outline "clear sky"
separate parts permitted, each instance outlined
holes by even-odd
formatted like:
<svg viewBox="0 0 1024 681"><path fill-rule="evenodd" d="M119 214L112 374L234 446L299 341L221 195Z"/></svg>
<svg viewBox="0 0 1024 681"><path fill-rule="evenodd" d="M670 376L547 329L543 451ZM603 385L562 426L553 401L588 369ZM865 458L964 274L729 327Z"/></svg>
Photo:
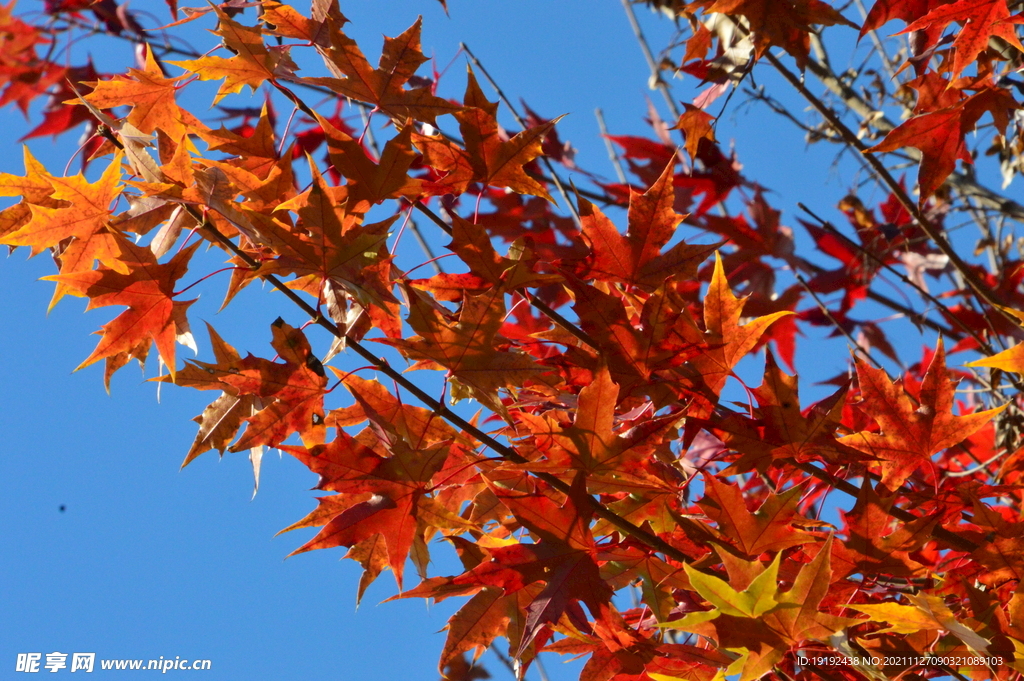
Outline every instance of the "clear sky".
<svg viewBox="0 0 1024 681"><path fill-rule="evenodd" d="M432 606L414 600L377 604L396 591L390 573L383 573L356 612L354 598L361 568L336 549L283 558L312 535L309 531L273 536L313 509L315 476L292 458L266 454L260 491L252 501L251 470L244 454L205 454L182 472L178 467L196 432L191 419L209 402L210 394L147 383L135 365L119 372L109 397L103 390L101 363L71 374L96 344L91 333L110 318L109 310L83 314L84 301L69 298L45 315L53 284L35 280L54 271L46 255L28 261L23 248L0 264L0 585L0 679L12 678L17 653L95 652L98 658L183 658L212 660L212 671L194 673L210 680L273 679L433 679L444 636L438 633L459 599ZM523 0L514 3L449 0L450 19L435 1L342 2L342 10L352 21L348 29L374 62L382 34L396 35L424 15L424 51L444 67L465 40L516 103L521 97L545 117L568 113L558 130L579 149L579 165L612 176L592 111L602 106L612 133L645 135L646 96L662 106L658 94L647 90L648 72L619 2ZM830 150L805 150L801 133L761 107L740 107L737 95L718 132L725 145L734 140L746 174L778 192L770 196L791 225L796 201L806 201L827 215L846 187L829 173ZM189 315L201 347L207 345L202 320L210 320L238 350L271 358L269 325L279 313L296 326L305 320L278 295L252 287L229 313L216 315L221 287L209 286ZM1 110L0 170L21 174L21 151L16 141L30 126L11 108ZM132 57L126 44L83 41L74 46L72 63L80 63L90 48L100 70L122 70ZM75 133L31 142L31 149L57 175L75 148ZM847 360L841 345L815 358L818 377L839 374ZM672 25L640 8L639 12L654 46L664 45ZM442 95L461 96L465 60L460 57L442 82ZM546 667L551 680L575 678L579 667L551 658ZM451 574L453 559L438 545L431 574ZM257 105L263 97L243 94L224 101L229 106ZM483 659L493 678L512 678L489 654ZM203 52L216 39L195 29L192 43ZM132 4L166 17L163 2ZM693 90L679 87L677 99L693 98ZM771 88L771 76L758 70L756 75ZM208 101L195 104L202 116ZM157 374L152 362L145 377Z"/></svg>

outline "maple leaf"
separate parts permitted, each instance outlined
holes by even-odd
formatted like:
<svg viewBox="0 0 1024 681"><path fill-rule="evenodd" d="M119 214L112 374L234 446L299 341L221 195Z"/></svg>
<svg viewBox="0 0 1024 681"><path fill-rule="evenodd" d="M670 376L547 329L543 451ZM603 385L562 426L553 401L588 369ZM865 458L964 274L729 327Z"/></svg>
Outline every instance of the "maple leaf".
<svg viewBox="0 0 1024 681"><path fill-rule="evenodd" d="M645 604L650 607L657 621L661 623L668 621L670 613L677 603L674 595L675 589L690 589L691 585L684 570L642 550L635 546L619 546L605 548L600 554L600 560L608 560L602 567L602 575L616 589L625 584L635 583L637 578L641 579L641 589Z"/></svg>
<svg viewBox="0 0 1024 681"><path fill-rule="evenodd" d="M52 192L45 198L66 203L61 205L28 204L31 217L25 224L3 236L0 242L11 246L26 245L38 249L56 247L67 239L73 239L61 251L61 272L68 275L91 270L94 260L98 260L109 269L124 275L130 273L130 265L122 260L123 240L118 240L116 232L107 227L111 215L110 206L120 193L121 157L118 153L96 183L89 183L81 174L71 177L54 177L44 173L39 178L52 186ZM60 282L51 307L64 293L64 282ZM34 180L32 190L43 190L39 180Z"/></svg>
<svg viewBox="0 0 1024 681"><path fill-rule="evenodd" d="M390 255L386 246L389 226L397 219L397 215L382 222L366 225L360 224L361 216L347 213L347 203L337 201L335 192L327 184L313 165L313 184L306 192L277 206L277 210L292 210L301 218L301 227L294 228L281 222L262 221L259 238L280 256L262 267L261 273L289 273L297 275L298 279L288 283L291 288L302 290L327 303L335 320L346 325L344 310L348 299L353 299L388 336L400 336L397 300L392 293Z"/></svg>
<svg viewBox="0 0 1024 681"><path fill-rule="evenodd" d="M554 202L544 185L526 174L523 166L543 154L542 143L545 136L562 117L529 128L507 140L503 139L496 117L498 104L489 102L483 94L472 71L469 69L467 87L464 97L464 108L454 113L459 122L465 146L465 151L442 136L415 135L413 141L423 152L425 164L447 175L424 187L439 192L463 193L470 182L476 181L492 187L506 187L518 193L538 196Z"/></svg>
<svg viewBox="0 0 1024 681"><path fill-rule="evenodd" d="M576 477L570 494L561 506L554 502L538 482L528 478L518 479L525 487L514 484L510 487L494 484L490 488L517 518L539 541L533 544L518 543L485 551L490 558L449 582L457 586L500 586L506 595L512 594L537 581L545 581L545 587L533 597L525 611L526 619L519 647L514 656L519 658L544 625L556 622L573 601L583 601L594 617L604 617L608 614L612 590L600 576L595 560L597 548L589 529L590 513L582 500L585 490L584 476Z"/></svg>
<svg viewBox="0 0 1024 681"><path fill-rule="evenodd" d="M994 355L970 362L963 365L969 367L988 367L1020 374L1024 374L1024 342L1018 344ZM1024 322L1024 312L1008 308L1002 308L1006 313Z"/></svg>
<svg viewBox="0 0 1024 681"><path fill-rule="evenodd" d="M873 5L867 15L860 32L860 39L869 32L880 27L889 21L899 19L908 24L923 16L936 7L949 3L951 0L877 0Z"/></svg>
<svg viewBox="0 0 1024 681"><path fill-rule="evenodd" d="M186 273L189 260L199 245L195 244L180 251L167 264L158 264L150 249L139 247L122 238L119 244L121 265L129 269L124 273L105 268L91 271L78 271L49 276L44 279L56 281L78 294L90 297L86 310L113 305L123 305L129 308L102 327L102 338L90 356L78 366L78 370L102 359L126 352L133 352L142 343L148 348L151 341L156 344L162 360L168 366L172 380L176 371L175 348L176 339L191 345L191 336L185 313L192 301L174 301L174 283Z"/></svg>
<svg viewBox="0 0 1024 681"><path fill-rule="evenodd" d="M373 69L356 43L342 32L337 24L330 27L330 47L317 46L327 67L337 77L331 78L306 78L306 82L325 86L343 96L369 103L398 122L403 123L409 118L436 125L436 116L458 112L463 107L435 96L425 86L404 91L403 86L413 77L416 71L427 59L420 50L421 18L417 21L397 38L386 38L378 69Z"/></svg>
<svg viewBox="0 0 1024 681"><path fill-rule="evenodd" d="M544 137L563 116L558 117L527 129L506 141L501 139L496 118L498 104L487 101L473 73L469 70L463 110L454 113L459 122L470 164L474 171L474 179L494 187L507 187L519 193L537 195L553 202L545 187L524 173L523 166L542 154L542 142Z"/></svg>
<svg viewBox="0 0 1024 681"><path fill-rule="evenodd" d="M913 634L923 631L939 630L951 632L963 641L974 653L982 655L989 649L990 643L970 627L959 621L940 596L925 594L907 594L908 605L891 602L871 604L849 604L845 606L868 615L873 622L883 621L889 623L890 627L878 631L877 633L895 632L902 634Z"/></svg>
<svg viewBox="0 0 1024 681"><path fill-rule="evenodd" d="M940 33L950 23L955 21L962 25L953 43L955 49L951 77L955 78L987 48L991 37L1000 38L1024 53L1024 47L1015 33L1015 24L1024 23L1020 17L1011 17L1005 0L961 0L933 7L924 15L911 22L901 33L924 30Z"/></svg>
<svg viewBox="0 0 1024 681"><path fill-rule="evenodd" d="M743 326L739 324L744 303L735 296L729 287L720 255L716 252L715 266L708 291L703 300L705 329L704 340L706 347L692 360L692 364L702 378L705 385L715 394L719 393L737 362L756 345L761 336L774 321L794 313L785 310L776 312L753 319ZM701 417L695 411L694 416Z"/></svg>
<svg viewBox="0 0 1024 681"><path fill-rule="evenodd" d="M655 183L643 195L630 190L627 235L623 237L611 221L586 199L579 199L582 231L590 245L589 273L605 280L626 282L652 290L661 285L669 275L682 280L694 278L699 264L720 244L696 245L680 242L663 254L662 249L672 238L678 225L686 216L677 214L673 209L675 194L673 186L673 172L674 162L670 162Z"/></svg>
<svg viewBox="0 0 1024 681"><path fill-rule="evenodd" d="M748 557L755 558L766 551L780 551L785 548L815 541L813 535L794 528L790 525L801 520L796 508L800 493L800 489L795 487L781 494L771 494L753 514L747 510L743 495L738 487L721 482L713 475L705 474L706 494L699 504L707 516L716 522L722 535L729 541L720 544L727 550L731 550Z"/></svg>
<svg viewBox="0 0 1024 681"><path fill-rule="evenodd" d="M245 432L228 450L234 452L266 445L277 446L293 433L299 433L304 442L311 445L323 442L326 434L323 402L327 380L322 364L313 354L308 341L302 333L279 318L272 325L272 346L285 363L279 363L249 355L243 358L217 336L210 334L218 362L209 363L192 360L174 377L165 377L160 380L199 389L218 389L230 397L223 395L200 416L200 432L186 463L203 451L216 447L222 451L222 446L230 442L242 423L247 424ZM232 417L224 422L225 428L219 429L213 419L215 414L231 413ZM258 398L251 400L232 400L247 396ZM255 411L250 417L245 411Z"/></svg>
<svg viewBox="0 0 1024 681"><path fill-rule="evenodd" d="M451 596L474 595L448 621L444 629L447 634L438 667L440 672L464 653L472 651L474 662L491 646L495 638L502 636L507 638L513 650L517 650L523 638L525 620L524 613L545 587L538 581L509 591L505 587L465 583L454 584L455 577L439 577L425 580L419 586L392 598L433 598L437 603ZM472 553L475 557L470 561L462 558L468 569L481 565L494 550L471 545L459 552L464 555ZM534 645L527 643L519 660L525 665L534 655ZM456 546L465 541L457 537L450 537Z"/></svg>
<svg viewBox="0 0 1024 681"><path fill-rule="evenodd" d="M383 457L341 430L330 444L309 447L281 446L282 450L292 454L321 477L316 489L337 492L336 496L320 498L320 507L304 519L282 531L323 524L323 529L312 539L291 554L338 546L353 546L380 533L386 542L388 564L395 576L398 587L402 589L404 564L417 533L421 513L433 513L434 524L438 521L437 511L427 495L430 480L445 464L449 449L444 442L416 450L400 444L391 445L389 457ZM465 529L466 524L463 520L459 529ZM458 522L458 516L448 514Z"/></svg>
<svg viewBox="0 0 1024 681"><path fill-rule="evenodd" d="M864 456L859 451L838 442L834 433L840 425L847 387L843 387L833 395L814 406L806 416L801 412L796 377L787 375L781 371L772 354L767 353L763 384L752 391L759 405L750 418L732 413L709 420L709 426L704 426L728 447L737 451L742 455L723 472L727 474L744 473L756 468L760 473L766 473L770 464L785 460L809 461L819 457L830 463L851 462Z"/></svg>
<svg viewBox="0 0 1024 681"><path fill-rule="evenodd" d="M525 287L535 287L560 281L562 277L552 274L542 274L534 272L528 249L524 247L521 241L517 240L509 250L511 257L499 256L493 246L489 235L480 224L470 222L452 211L449 215L452 225L452 240L446 247L456 253L470 269L473 275L478 275L482 280L511 291ZM466 281L462 288L470 289L480 288ZM465 275L450 275L457 278Z"/></svg>
<svg viewBox="0 0 1024 681"><path fill-rule="evenodd" d="M814 559L801 566L789 591L781 592L778 587L780 552L767 568L757 561L748 562L722 555L729 577L729 582L698 571L687 564L685 568L694 589L714 606L713 610L693 613L663 626L699 634L714 639L718 647L743 653L724 672L730 676L736 674L741 681L752 681L767 673L793 648L808 640L826 642L832 634L858 621L819 611L832 579L830 560L832 541L831 537L820 546Z"/></svg>
<svg viewBox="0 0 1024 681"><path fill-rule="evenodd" d="M334 126L324 118L318 116L318 122L326 135L330 157L336 170L348 180L349 211L355 213L365 213L371 205L380 203L386 199L401 196L414 200L421 193L420 181L409 178L408 173L416 155L411 146L412 125L405 125L397 136L387 141L377 164L369 158L362 144Z"/></svg>
<svg viewBox="0 0 1024 681"><path fill-rule="evenodd" d="M686 149L692 159L697 159L699 146L702 140L706 140L710 142L715 142L714 127L715 118L701 109L691 104L683 103L684 111L673 128L683 132L686 142Z"/></svg>
<svg viewBox="0 0 1024 681"><path fill-rule="evenodd" d="M834 558L839 567L839 573L843 576L855 573L883 574L901 577L914 577L928 575L928 568L916 559L921 557L918 551L925 543L931 540L931 531L939 521L938 517L923 516L911 522L898 524L890 533L886 531L892 524L889 512L897 497L886 492L884 486L878 490L871 488L870 481L866 479L861 488L854 506L851 510L841 512L845 522L846 540L836 545Z"/></svg>
<svg viewBox="0 0 1024 681"><path fill-rule="evenodd" d="M918 179L920 198L922 202L932 195L953 171L957 160L971 163L972 159L965 145L961 127L962 112L959 106L915 116L888 133L884 141L868 150L876 152L894 151L908 145L921 150L922 156Z"/></svg>
<svg viewBox="0 0 1024 681"><path fill-rule="evenodd" d="M201 128L194 131L209 147L210 151L217 151L233 156L224 162L204 161L211 166L220 168L230 175L235 183L244 188L243 193L255 204L259 200L263 205L253 205L253 210L260 211L265 206L275 206L293 197L297 193L292 185L294 176L291 164L280 157L275 139L272 112L265 103L260 111L257 123L246 136L222 126L216 130ZM233 167L247 171L248 175L233 172Z"/></svg>
<svg viewBox="0 0 1024 681"><path fill-rule="evenodd" d="M263 2L261 19L266 25L266 31L275 35L302 40L325 47L329 44L329 25L332 20L339 27L348 21L340 12L337 0L326 3L312 3L312 17L306 17L290 6L274 2Z"/></svg>
<svg viewBox="0 0 1024 681"><path fill-rule="evenodd" d="M643 420L621 434L614 431L619 388L612 380L607 367L601 366L595 374L593 381L583 388L578 395L576 414L571 426L562 427L550 416L538 416L522 412L517 413L518 430L525 427L530 434L517 442L520 453L534 450L545 457L545 461L522 464L513 467L534 471L546 471L559 474L574 470L587 474L588 488L596 492L618 493L628 490L635 494L652 488L670 492L673 486L651 475L646 469L647 460L659 445L670 437L680 419L672 415Z"/></svg>
<svg viewBox="0 0 1024 681"><path fill-rule="evenodd" d="M474 681L477 679L486 679L490 678L490 674L481 666L468 662L464 656L459 655L446 664L442 670L442 677L448 681ZM443 5L445 0L441 0Z"/></svg>
<svg viewBox="0 0 1024 681"><path fill-rule="evenodd" d="M43 94L48 88L51 96L43 110L43 119L37 126L20 138L20 143L32 138L48 135L55 136L72 129L84 123L93 124L93 116L86 108L78 106L78 100L69 105L65 100L91 89L90 84L100 78L91 62L83 66L67 68L44 62L46 71L31 78L19 79L8 87L0 101L6 103L15 97L19 106L28 99Z"/></svg>
<svg viewBox="0 0 1024 681"><path fill-rule="evenodd" d="M414 449L441 441L458 439L458 433L449 425L427 409L406 404L398 400L379 382L362 379L354 374L347 374L342 380L358 403L343 415L340 410L332 411L327 418L327 423L336 427L354 425L369 419L380 439L390 442L399 437ZM385 436L384 431L392 435Z"/></svg>
<svg viewBox="0 0 1024 681"><path fill-rule="evenodd" d="M218 28L210 32L222 37L224 46L235 55L227 59L216 56L205 56L195 60L173 61L169 62L194 74L202 80L217 80L224 79L214 99L215 105L228 94L240 92L245 85L249 85L253 92L265 81L288 75L296 68L283 48L269 50L264 43L261 30L257 27L244 26L234 21L219 6L213 6L218 18Z"/></svg>
<svg viewBox="0 0 1024 681"><path fill-rule="evenodd" d="M819 0L786 0L782 2L762 0L704 0L706 11L741 16L747 21L752 34L758 59L770 45L781 47L794 57L799 68L803 69L806 65L810 45L809 34L812 30L812 25L830 26L835 25L845 25L858 28L831 6Z"/></svg>
<svg viewBox="0 0 1024 681"><path fill-rule="evenodd" d="M50 177L43 166L31 153L28 146L23 146L25 176L18 176L7 173L0 173L0 196L8 197L21 196L23 201L0 211L0 243L6 243L6 236L18 231L32 220L32 205L55 208L63 205L67 202L51 197L55 187L45 178Z"/></svg>
<svg viewBox="0 0 1024 681"><path fill-rule="evenodd" d="M143 133L153 134L158 128L175 140L182 140L196 122L192 115L180 108L176 102L176 93L183 76L165 78L151 48L146 48L145 69L129 69L127 76L117 75L113 79L95 82L91 92L83 97L85 101L100 109L109 109L124 105L133 106L125 120ZM78 104L78 100L71 100L66 104ZM199 129L206 127L198 124Z"/></svg>
<svg viewBox="0 0 1024 681"><path fill-rule="evenodd" d="M450 372L453 399L472 397L497 413L507 417L507 410L498 397L497 389L523 385L532 379L538 379L546 370L525 353L514 349L502 350L498 348L509 343L498 333L505 312L504 295L499 289L477 296L466 296L456 322L449 321L448 316L426 302L415 289L407 288L410 304L409 325L420 335L407 339L381 339L377 341L394 346L410 358L420 360L413 368L431 368L442 367Z"/></svg>
<svg viewBox="0 0 1024 681"><path fill-rule="evenodd" d="M917 406L899 382L893 383L881 369L876 369L857 360L857 371L862 399L859 407L881 427L881 433L863 431L841 438L840 442L871 455L879 460L882 473L882 483L893 489L899 486L922 465L932 465L931 456L962 441L977 431L1006 406L961 416L953 416L952 411L955 384L946 370L943 344L941 340L926 373Z"/></svg>
<svg viewBox="0 0 1024 681"><path fill-rule="evenodd" d="M219 389L223 391L220 397L204 409L203 413L193 419L199 424L199 430L181 466L185 467L201 454L216 448L223 455L235 438L244 420L255 414L263 405L255 395L239 395L237 389L218 380L216 371L193 364L188 364L177 372L174 380L177 385L192 387L200 390ZM225 342L210 324L206 324L217 366L239 366L242 359L236 350Z"/></svg>
<svg viewBox="0 0 1024 681"><path fill-rule="evenodd" d="M936 191L953 171L957 160L974 163L965 144L965 135L975 129L977 123L985 111L991 111L1000 132L1005 132L1006 112L1020 107L1006 91L999 88L987 88L952 106L912 117L888 133L882 142L867 150L873 152L891 152L907 146L916 148L921 151L922 157L918 178L920 200L921 206Z"/></svg>

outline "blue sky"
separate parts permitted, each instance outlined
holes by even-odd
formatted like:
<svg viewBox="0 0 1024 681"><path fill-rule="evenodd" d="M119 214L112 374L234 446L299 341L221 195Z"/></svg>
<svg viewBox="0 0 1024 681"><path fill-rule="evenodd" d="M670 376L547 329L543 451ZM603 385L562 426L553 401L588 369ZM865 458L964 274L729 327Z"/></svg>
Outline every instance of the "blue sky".
<svg viewBox="0 0 1024 681"><path fill-rule="evenodd" d="M23 249L0 263L0 428L4 434L0 454L0 677L11 678L17 652L95 652L98 658L201 658L213 660L206 679L433 679L444 636L438 633L458 602L429 606L420 600L377 604L396 591L390 573L381 574L356 612L355 597L360 568L335 549L283 559L311 533L274 534L314 508L313 475L294 459L265 455L260 493L253 500L251 473L246 456L205 454L182 472L178 467L196 432L191 419L208 403L210 395L168 387L146 382L135 365L121 370L109 396L103 391L101 364L71 374L96 344L92 332L110 318L105 311L83 314L83 300L67 299L46 315L53 284L36 280L54 272L45 255L29 261ZM375 62L382 34L396 35L424 14L424 51L446 65L464 39L516 103L521 97L545 117L568 113L558 130L579 149L579 165L612 176L593 112L600 105L612 133L645 135L646 96L661 104L658 94L647 90L648 71L618 2L542 2L490 3L450 0L451 19L431 0L379 3L342 2L351 34ZM829 171L831 149L805 149L801 133L760 107L738 107L738 95L717 133L727 146L733 139L747 175L777 192L769 197L791 225L796 201L805 201L827 216L847 187ZM223 283L207 287L189 315L201 347L207 345L202 320L211 321L238 350L271 357L269 324L280 314L297 327L303 320L280 296L252 287L229 312L216 315ZM14 141L30 127L15 110L4 109L0 170L21 174L21 151ZM32 151L57 175L76 146L74 133L31 141ZM127 45L84 41L74 47L74 64L91 48L101 70L118 70L132 58ZM848 354L834 343L832 353L816 353L814 375L827 378L843 370ZM670 23L639 10L653 46L663 45L671 30ZM461 56L443 81L443 94L459 97L464 86L464 61ZM579 667L550 659L546 667L551 680L575 678ZM437 547L431 574L448 574L457 569L443 547ZM490 655L483 658L494 679L511 678ZM216 38L192 29L193 43L204 52ZM262 99L243 94L224 101L229 106L255 105ZM757 81L773 86L771 75L759 69ZM678 99L692 97L692 90L678 88ZM202 116L209 100L194 104ZM165 17L162 2L151 7Z"/></svg>

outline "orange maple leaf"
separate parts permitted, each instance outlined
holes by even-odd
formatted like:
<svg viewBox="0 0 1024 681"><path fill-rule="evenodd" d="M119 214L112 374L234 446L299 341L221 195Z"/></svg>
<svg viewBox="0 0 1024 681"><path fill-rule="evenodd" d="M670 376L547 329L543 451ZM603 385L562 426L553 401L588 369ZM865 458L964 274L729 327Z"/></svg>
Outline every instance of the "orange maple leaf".
<svg viewBox="0 0 1024 681"><path fill-rule="evenodd" d="M360 224L361 216L347 213L347 203L338 203L333 188L329 187L311 163L314 182L308 191L276 208L294 210L301 219L301 226L295 229L279 222L263 222L261 234L266 244L281 256L260 268L262 273L292 273L300 278L288 284L293 288L303 290L337 309L336 318L342 317L348 299L353 299L388 336L400 337L401 324L398 315L398 302L392 293L391 257L386 246L388 229L397 216L369 225Z"/></svg>
<svg viewBox="0 0 1024 681"><path fill-rule="evenodd" d="M176 93L183 76L166 78L154 56L152 48L146 48L146 64L144 70L128 69L128 76L117 75L111 80L96 82L91 92L82 98L99 109L109 109L124 105L133 106L125 120L143 133L152 134L158 129L169 135L174 140L182 140L191 130L206 128L189 113L176 104ZM69 100L66 104L79 104L78 100Z"/></svg>
<svg viewBox="0 0 1024 681"><path fill-rule="evenodd" d="M31 154L28 146L23 146L25 176L19 176L7 173L0 173L0 196L9 197L22 197L22 201L0 211L0 243L6 243L6 237L22 228L32 220L32 205L56 208L67 203L51 197L55 187L46 179L50 176L43 165ZM36 251L43 247L36 247Z"/></svg>
<svg viewBox="0 0 1024 681"><path fill-rule="evenodd" d="M129 275L131 256L122 255L123 239L118 239L119 232L108 225L111 217L111 205L120 194L121 154L117 154L96 183L90 183L80 174L70 177L53 177L43 171L34 181L29 194L43 191L41 181L52 186L52 192L44 198L39 194L41 202L28 204L30 218L17 229L0 238L0 243L13 246L28 245L36 252L44 248L59 249L56 253L62 275L90 271L96 259L106 267L123 275ZM51 309L67 291L66 285L58 279L58 285L50 304Z"/></svg>
<svg viewBox="0 0 1024 681"><path fill-rule="evenodd" d="M218 27L211 32L222 37L224 46L235 54L227 59L216 56L205 56L195 60L173 61L169 62L194 74L202 80L214 80L225 79L214 98L215 105L226 95L239 92L247 84L253 91L264 82L292 73L296 68L284 48L269 50L264 43L261 30L256 27L244 26L234 21L220 7L214 6L219 22Z"/></svg>
<svg viewBox="0 0 1024 681"><path fill-rule="evenodd" d="M637 285L652 291L662 285L667 277L671 276L681 281L695 278L698 265L720 244L696 245L680 242L662 254L662 249L673 237L677 227L686 216L674 212L673 162L670 162L655 183L643 195L630 189L627 235L623 237L612 222L603 213L587 200L579 198L580 214L584 234L590 246L589 273L601 279Z"/></svg>
<svg viewBox="0 0 1024 681"><path fill-rule="evenodd" d="M96 361L122 353L135 351L141 343L148 349L150 342L155 342L162 359L169 369L172 379L176 371L175 340L191 338L185 313L192 301L174 301L174 284L187 270L188 261L199 245L198 242L180 251L167 264L158 264L151 251L118 237L121 265L129 270L125 273L102 267L97 270L72 272L49 276L43 279L56 281L78 294L90 297L86 310L113 305L123 305L129 308L102 328L102 338L92 353L76 370L88 366Z"/></svg>
<svg viewBox="0 0 1024 681"><path fill-rule="evenodd" d="M427 494L430 480L448 458L449 447L442 443L416 450L400 442L390 448L390 456L385 458L343 431L339 431L335 440L328 444L307 447L281 446L321 477L316 489L337 492L337 496L320 498L320 507L306 518L283 531L311 526L325 525L315 537L291 554L339 546L354 546L380 533L386 542L387 562L394 574L400 591L403 584L404 563L418 532L422 532L418 521L420 514L430 514L434 506Z"/></svg>
<svg viewBox="0 0 1024 681"><path fill-rule="evenodd" d="M927 30L939 34L952 21L962 24L953 43L955 50L951 75L954 78L970 65L983 50L987 49L991 37L1000 38L1024 53L1024 48L1016 34L1015 24L1024 23L1024 19L1018 16L1011 17L1005 0L960 0L955 2L934 7L924 15L910 23L899 35L915 31Z"/></svg>
<svg viewBox="0 0 1024 681"><path fill-rule="evenodd" d="M265 1L262 6L262 20L266 25L266 32L275 35L303 40L313 44L326 45L329 39L328 32L329 20L333 20L338 27L349 21L339 11L337 0L325 4L314 2L312 8L312 17L305 17L292 7L275 2Z"/></svg>
<svg viewBox="0 0 1024 681"><path fill-rule="evenodd" d="M867 150L873 152L892 152L904 147L914 147L921 151L922 157L918 178L920 203L924 203L942 184L955 168L957 160L974 163L965 143L965 135L975 129L978 121L986 111L991 112L998 130L1005 134L1008 112L1018 109L1019 105L1007 91L1001 88L989 87L949 107L912 117L888 133L882 142Z"/></svg>
<svg viewBox="0 0 1024 681"><path fill-rule="evenodd" d="M318 115L317 120L326 135L330 157L335 169L348 180L347 184L349 200L347 210L352 213L365 213L372 205L380 203L386 199L404 196L413 201L420 193L420 181L412 179L408 176L409 169L416 157L411 145L412 124L406 124L397 136L387 141L378 162L371 160L359 142L335 127Z"/></svg>
<svg viewBox="0 0 1024 681"><path fill-rule="evenodd" d="M799 522L802 518L797 511L797 505L800 499L800 487L794 487L781 494L770 494L755 513L748 511L743 494L739 487L721 482L713 475L705 474L706 495L698 504L710 518L716 522L719 530L726 541L722 543L725 549L748 558L755 558L766 551L776 552L793 546L814 542L814 536L792 526L794 521Z"/></svg>
<svg viewBox="0 0 1024 681"><path fill-rule="evenodd" d="M706 140L710 142L715 142L714 127L715 118L701 109L691 104L684 103L684 111L680 116L677 122L671 129L676 129L682 131L686 142L685 147L692 160L697 159L698 149L702 140Z"/></svg>
<svg viewBox="0 0 1024 681"><path fill-rule="evenodd" d="M363 379L352 373L343 375L343 382L356 400L356 404L351 407L333 410L327 417L327 426L342 427L349 426L369 420L380 435L382 430L389 434L386 439L400 438L414 448L421 447L445 440L455 440L459 435L449 424L427 409L406 404L395 397L378 381Z"/></svg>
<svg viewBox="0 0 1024 681"><path fill-rule="evenodd" d="M745 302L735 297L729 286L720 255L716 252L715 268L708 291L703 300L706 332L703 339L706 348L690 361L702 377L705 384L713 393L719 394L734 366L753 348L770 325L780 318L794 314L789 311L779 311L753 319L743 326L739 324Z"/></svg>
<svg viewBox="0 0 1024 681"><path fill-rule="evenodd" d="M445 273L444 277L451 281L456 278L476 275L482 280L510 291L529 286L534 287L561 281L561 276L550 274L540 274L533 271L528 251L519 241L509 249L510 255L519 255L516 259L498 255L491 242L489 235L482 225L469 221L450 211L452 241L446 247L458 255L471 271L472 275L453 275ZM464 285L464 289L475 289L480 287L473 285Z"/></svg>
<svg viewBox="0 0 1024 681"><path fill-rule="evenodd" d="M517 427L514 432L528 432L528 436L515 438L518 450L532 460L528 463L508 466L513 469L550 472L559 475L579 471L587 474L588 489L593 492L621 493L627 491L638 494L648 490L669 491L673 486L650 474L646 466L654 450L673 435L680 418L672 415L641 420L616 432L616 408L620 389L612 380L607 368L601 366L590 383L579 392L575 417L570 426L561 425L550 415L536 415L523 411L516 412ZM542 461L536 460L541 454L546 458Z"/></svg>
<svg viewBox="0 0 1024 681"><path fill-rule="evenodd" d="M515 594L537 581L544 581L544 588L531 596L525 610L525 621L521 626L521 639L513 657L520 658L544 625L553 624L577 601L584 602L595 618L603 620L612 614L612 589L600 576L596 560L598 552L590 527L591 513L583 498L586 494L584 476L580 475L575 479L569 495L561 505L555 502L541 483L525 476L514 480L503 480L501 485L492 484L491 489L497 497L533 535L535 543L517 543L480 552L481 562L461 575L434 582L479 589L490 586L501 587L506 597Z"/></svg>

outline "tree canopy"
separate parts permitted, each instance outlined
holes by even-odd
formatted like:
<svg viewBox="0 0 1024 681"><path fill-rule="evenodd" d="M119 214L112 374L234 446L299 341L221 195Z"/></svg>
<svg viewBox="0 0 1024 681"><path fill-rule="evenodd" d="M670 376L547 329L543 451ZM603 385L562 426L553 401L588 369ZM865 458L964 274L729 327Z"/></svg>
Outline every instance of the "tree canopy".
<svg viewBox="0 0 1024 681"><path fill-rule="evenodd" d="M394 599L460 599L447 627L437 668L448 680L482 678L477 658L493 646L518 678L547 656L581 656L583 681L945 678L1018 679L1024 671L1024 535L1020 398L1024 329L1022 206L1010 191L1023 166L1021 4L998 0L878 0L870 6L803 0L656 0L622 5L635 40L609 49L642 51L654 102L636 101L650 128L647 137L601 130L614 176L582 165L560 131L564 112L537 113L498 84L468 44L457 48L466 75L426 57L420 17L379 46L358 40L338 0L314 0L309 8L262 0L183 8L169 0L160 21L112 1L49 0L41 13L0 6L0 103L38 119L27 139L87 130L76 153L81 173L41 163L26 146L22 168L0 173L0 244L53 260L51 307L84 297L87 310L112 307L78 368L101 364L103 385L134 360L172 401L176 386L211 392L182 465L202 456L248 456L258 490L263 455L272 448L294 458L318 477L316 506L284 529L303 535L292 554L331 548L362 566L357 598L386 570L395 581ZM777 204L772 177L748 177L719 122L740 110L757 129L794 125L827 164L804 171L801 180L823 186L815 206ZM247 352L214 320L200 327L189 309L201 293L218 296L270 344ZM89 40L123 41L135 47L136 63L107 73L71 49L84 31ZM839 375L822 374L813 356L847 349L850 361ZM651 45L641 27L657 11L668 43ZM435 575L430 555L454 552L460 569ZM604 97L621 98L624 85L609 81ZM574 74L551 70L570 89Z"/></svg>

